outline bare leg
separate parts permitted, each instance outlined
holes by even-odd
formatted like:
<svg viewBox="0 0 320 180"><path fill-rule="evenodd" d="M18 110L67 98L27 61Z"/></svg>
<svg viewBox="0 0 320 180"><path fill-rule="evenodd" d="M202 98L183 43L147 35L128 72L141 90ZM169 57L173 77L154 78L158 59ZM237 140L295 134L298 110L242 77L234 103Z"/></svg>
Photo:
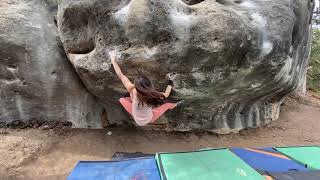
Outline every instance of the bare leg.
<svg viewBox="0 0 320 180"><path fill-rule="evenodd" d="M151 121L151 123L155 122L159 117L163 115L166 111L170 109L173 109L178 105L174 103L166 103L158 107L153 109L152 111L153 113L153 117Z"/></svg>

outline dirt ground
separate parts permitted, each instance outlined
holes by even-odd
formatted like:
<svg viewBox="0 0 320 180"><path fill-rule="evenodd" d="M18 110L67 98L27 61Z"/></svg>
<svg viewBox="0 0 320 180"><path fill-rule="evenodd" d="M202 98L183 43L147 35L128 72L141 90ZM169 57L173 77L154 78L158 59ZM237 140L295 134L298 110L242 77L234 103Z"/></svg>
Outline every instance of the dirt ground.
<svg viewBox="0 0 320 180"><path fill-rule="evenodd" d="M76 129L53 129L49 130L33 129L0 129L0 180L5 179L65 179L77 162L79 160L109 160L114 153L118 151L125 152L143 152L148 153L192 150L209 147L261 147L278 146L301 145L320 145L320 99L310 97L307 99L288 99L283 106L279 120L271 123L267 126L256 129L251 129L242 131L238 134L222 135L217 135L205 133L174 133L147 131L136 129L112 129L98 130ZM111 137L106 133L109 131L113 131Z"/></svg>

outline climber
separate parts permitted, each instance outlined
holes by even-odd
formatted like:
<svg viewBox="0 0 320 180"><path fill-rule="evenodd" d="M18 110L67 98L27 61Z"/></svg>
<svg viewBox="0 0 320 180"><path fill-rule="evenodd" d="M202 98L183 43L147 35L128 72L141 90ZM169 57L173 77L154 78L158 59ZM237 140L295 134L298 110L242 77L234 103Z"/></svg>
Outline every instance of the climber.
<svg viewBox="0 0 320 180"><path fill-rule="evenodd" d="M109 51L109 55L111 59L112 64L117 75L119 77L126 89L129 93L131 97L123 97L119 99L119 100L122 105L133 117L135 121L139 126L143 126L149 123L153 123L154 122L169 109L173 109L179 105L180 105L182 101L180 101L177 103L164 103L158 107L154 108L152 106L159 105L163 99L167 98L170 94L173 87L173 81L177 74L172 74L168 75L168 85L164 93L155 90L150 80L146 75L139 71L138 70L138 75L135 79L133 84L122 72L116 61L116 51L112 50L114 51Z"/></svg>

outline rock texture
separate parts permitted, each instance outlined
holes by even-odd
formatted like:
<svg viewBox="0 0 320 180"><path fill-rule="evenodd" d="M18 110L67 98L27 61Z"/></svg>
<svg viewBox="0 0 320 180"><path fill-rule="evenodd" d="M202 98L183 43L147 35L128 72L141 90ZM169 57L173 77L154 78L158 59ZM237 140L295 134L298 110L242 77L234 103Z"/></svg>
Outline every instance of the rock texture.
<svg viewBox="0 0 320 180"><path fill-rule="evenodd" d="M123 55L120 63L125 72L133 79L137 69L145 70L159 87L167 72L176 72L180 74L175 91L175 97L188 100L184 106L166 115L168 128L181 131L197 129L212 131L219 133L227 133L249 127L256 127L278 118L280 105L284 97L296 88L303 76L308 62L310 21L313 6L313 2L308 0L258 1L245 0L241 1L224 0L188 1L173 0L163 1L151 0L95 1L87 0L62 2L59 6L58 17L58 25L61 39L69 58L80 77L90 92L107 104L106 109L117 106L117 99L122 90L120 82L116 78L104 49L116 46ZM115 121L120 118L108 112L110 121Z"/></svg>
<svg viewBox="0 0 320 180"><path fill-rule="evenodd" d="M107 119L109 124L123 124L132 123L127 114L118 103L118 98L124 93L124 89L114 73L108 56L105 52L105 48L116 47L123 56L118 60L120 65L129 78L134 79L137 69L145 71L159 88L165 88L163 84L165 75L170 72L179 73L172 99L186 99L184 105L167 113L162 119L166 124L166 129L182 131L195 130L204 130L219 133L236 132L244 128L260 126L278 118L280 105L284 97L301 85L304 80L310 47L310 25L314 0L139 0L46 0L46 9L42 1L10 1L27 7L18 7L6 0L1 2L0 21L6 22L0 24L0 44L8 50L0 50L1 63L0 67L1 103L2 113L0 120L13 119L27 120L39 113L50 119L58 116L74 123L75 119L85 124L92 123L98 128L103 110L102 119ZM82 86L63 54L54 22L55 18L59 34L64 50L74 69L86 88ZM84 118L81 114L87 112L91 115ZM32 84L26 87L22 85L24 81ZM65 104L69 104L72 108L65 108ZM27 9L36 5L38 8ZM93 96L97 98L99 103L94 100ZM11 60L3 60L8 56ZM17 88L16 94L11 92ZM25 14L31 12L31 17Z"/></svg>
<svg viewBox="0 0 320 180"><path fill-rule="evenodd" d="M50 6L43 1L33 0L24 1L20 0L1 0L0 5L0 111L0 123L3 125L7 124L13 126L25 126L42 123L46 121L71 121L74 127L83 127L102 128L101 122L102 106L98 104L94 97L86 90L77 76L66 56L60 40L54 18L50 13Z"/></svg>

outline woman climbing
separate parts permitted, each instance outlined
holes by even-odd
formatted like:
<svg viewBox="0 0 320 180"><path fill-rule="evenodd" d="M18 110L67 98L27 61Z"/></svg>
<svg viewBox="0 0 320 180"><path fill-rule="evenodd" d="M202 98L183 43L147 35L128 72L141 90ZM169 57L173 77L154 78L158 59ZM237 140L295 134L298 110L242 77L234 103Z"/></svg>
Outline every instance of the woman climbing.
<svg viewBox="0 0 320 180"><path fill-rule="evenodd" d="M155 108L151 107L155 105L161 103L163 99L167 98L170 94L173 87L173 81L177 75L173 74L169 75L168 85L164 93L159 92L155 90L149 78L144 74L140 72L135 79L133 84L122 72L116 61L116 51L109 51L109 55L111 59L112 64L117 75L120 79L123 84L130 95L130 97L122 98L119 100L122 105L133 117L135 121L139 126L143 126L149 123L153 123L154 122L169 109L173 109L182 102L181 101L177 103L165 103Z"/></svg>

